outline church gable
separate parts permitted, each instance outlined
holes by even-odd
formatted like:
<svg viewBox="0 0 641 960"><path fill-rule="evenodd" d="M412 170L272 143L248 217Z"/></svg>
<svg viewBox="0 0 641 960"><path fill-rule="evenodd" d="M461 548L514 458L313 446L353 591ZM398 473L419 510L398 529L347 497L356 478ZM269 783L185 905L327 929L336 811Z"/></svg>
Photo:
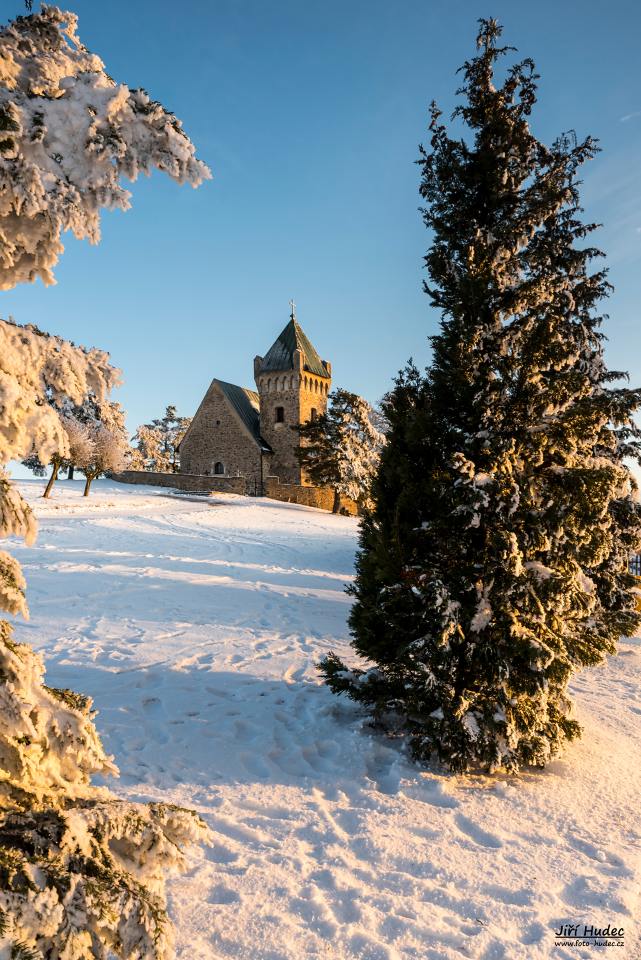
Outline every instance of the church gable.
<svg viewBox="0 0 641 960"><path fill-rule="evenodd" d="M253 438L264 452L270 452L269 446L260 435L260 404L258 392L219 380L215 380L225 397Z"/></svg>
<svg viewBox="0 0 641 960"><path fill-rule="evenodd" d="M260 438L259 425L258 396L252 391L215 379L211 384L195 415L188 431L182 441L180 449L181 461L181 473L234 476L240 474L258 482L261 475L261 451L268 452L270 447Z"/></svg>

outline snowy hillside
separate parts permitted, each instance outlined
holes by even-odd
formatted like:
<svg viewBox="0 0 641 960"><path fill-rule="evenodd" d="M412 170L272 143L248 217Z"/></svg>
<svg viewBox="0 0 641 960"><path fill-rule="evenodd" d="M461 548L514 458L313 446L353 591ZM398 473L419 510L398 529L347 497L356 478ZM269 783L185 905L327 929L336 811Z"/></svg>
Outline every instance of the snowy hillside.
<svg viewBox="0 0 641 960"><path fill-rule="evenodd" d="M49 503L37 499L42 482L19 483L41 518L37 545L11 544L27 575L32 619L16 633L46 655L49 682L91 694L99 710L98 727L121 769L117 791L135 800L161 798L197 808L212 826L216 843L192 859L190 872L169 885L180 960L308 960L452 960L467 957L483 960L594 957L596 948L555 947L553 929L564 923L624 926L627 946L607 953L635 957L639 937L634 922L641 874L641 644L628 640L606 667L579 676L574 688L586 737L542 773L526 773L518 778L457 776L419 771L402 759L397 745L372 734L353 705L339 700L318 683L314 664L330 648L349 658L346 623L357 528L355 520L273 501L226 497L211 503L170 497L157 490L97 482L91 499L81 499L82 485L60 481Z"/></svg>

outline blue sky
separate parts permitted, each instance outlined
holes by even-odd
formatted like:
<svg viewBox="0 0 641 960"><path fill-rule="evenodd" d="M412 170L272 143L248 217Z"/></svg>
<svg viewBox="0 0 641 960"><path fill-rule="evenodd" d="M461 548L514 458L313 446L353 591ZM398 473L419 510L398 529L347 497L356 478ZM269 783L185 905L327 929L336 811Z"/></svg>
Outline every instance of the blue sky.
<svg viewBox="0 0 641 960"><path fill-rule="evenodd" d="M161 414L166 403L176 403L184 416L192 414L213 375L251 387L253 355L265 352L288 318L288 299L296 299L299 320L322 356L333 362L334 382L377 401L410 354L422 365L429 359L427 340L439 321L421 290L422 260L429 239L419 217L417 144L426 138L427 106L434 97L448 114L455 102L456 70L473 51L477 17L494 15L505 25L505 39L538 63L541 96L532 121L536 135L547 141L569 128L600 138L603 153L584 170L585 215L604 223L596 241L606 251L616 291L607 305L608 360L613 367L629 370L634 384L641 384L641 92L638 41L641 31L639 3L617 0L605 7L594 0L540 0L536 3L415 0L197 0L76 1L68 5L79 15L79 35L116 80L143 87L177 113L215 177L198 190L177 186L159 175L133 185L133 210L104 216L102 243L95 248L67 237L54 288L35 284L4 293L2 314L109 351L126 378L117 395L128 411L130 427ZM18 0L3 4L6 17L23 12Z"/></svg>

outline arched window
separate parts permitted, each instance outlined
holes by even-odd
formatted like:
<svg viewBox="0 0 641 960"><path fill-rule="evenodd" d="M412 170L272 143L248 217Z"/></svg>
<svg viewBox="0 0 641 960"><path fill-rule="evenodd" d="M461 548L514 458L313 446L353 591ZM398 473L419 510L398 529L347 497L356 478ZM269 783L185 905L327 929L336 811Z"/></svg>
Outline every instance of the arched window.
<svg viewBox="0 0 641 960"><path fill-rule="evenodd" d="M310 421L313 422L317 419L317 409L315 408L311 408L310 415Z"/></svg>
<svg viewBox="0 0 641 960"><path fill-rule="evenodd" d="M268 392L271 391L271 378L268 378L267 381L267 390Z"/></svg>
<svg viewBox="0 0 641 960"><path fill-rule="evenodd" d="M219 461L214 464L214 475L224 475L225 471L224 464Z"/></svg>
<svg viewBox="0 0 641 960"><path fill-rule="evenodd" d="M278 406L275 410L275 421L278 423L283 423L285 418L284 417L284 407Z"/></svg>

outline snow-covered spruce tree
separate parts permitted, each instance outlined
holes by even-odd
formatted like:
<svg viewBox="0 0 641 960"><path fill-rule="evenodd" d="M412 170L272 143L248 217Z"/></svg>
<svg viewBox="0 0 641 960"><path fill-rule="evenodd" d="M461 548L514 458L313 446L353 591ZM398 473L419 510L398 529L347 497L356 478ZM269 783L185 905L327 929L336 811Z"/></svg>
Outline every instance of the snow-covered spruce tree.
<svg viewBox="0 0 641 960"><path fill-rule="evenodd" d="M566 688L575 669L600 663L638 623L627 559L641 541L641 507L623 457L639 457L639 433L631 417L641 401L641 392L610 386L622 375L606 370L597 305L609 290L604 271L591 267L599 252L583 242L595 227L581 223L577 177L580 166L596 152L595 142L566 135L547 148L532 135L528 120L535 101L535 71L529 59L509 67L501 83L494 71L507 50L496 45L502 30L491 20L481 22L477 55L464 65L463 101L455 113L471 133L470 140L450 137L433 107L431 150L421 155L424 220L433 233L426 290L442 316L440 331L432 340L433 362L424 378L410 365L383 404L391 426L374 490L376 505L363 522L351 624L354 650L376 666L364 671L349 671L332 655L322 667L330 686L371 707L379 720L405 732L417 760L436 756L456 772L474 768L517 770L523 764L543 765L580 732Z"/></svg>
<svg viewBox="0 0 641 960"><path fill-rule="evenodd" d="M131 450L132 466L136 469L142 469L161 472L177 472L179 468L179 445L191 422L191 418L178 416L175 405L167 405L163 418L156 418L149 423L140 425L131 442L136 445Z"/></svg>
<svg viewBox="0 0 641 960"><path fill-rule="evenodd" d="M206 836L203 823L193 814L170 806L127 803L91 783L91 774L116 772L99 742L88 697L44 685L42 660L27 646L14 643L8 622L0 624L0 956L54 960L108 960L163 960L171 955L171 932L165 912L163 885L167 868L181 864L183 846ZM98 241L100 208L128 207L128 195L118 181L158 168L195 187L208 173L176 119L145 94L115 83L75 36L75 16L44 6L40 14L18 19L0 32L0 289L39 277L52 283L52 269L62 251L62 231ZM35 518L1 466L31 453L47 464L54 453L69 454L60 412L66 399L79 406L92 394L102 403L118 376L104 351L82 349L33 328L0 321L0 537L20 536L32 543L36 532ZM25 582L18 562L5 552L0 552L0 610L26 615Z"/></svg>
<svg viewBox="0 0 641 960"><path fill-rule="evenodd" d="M342 389L336 389L329 396L328 408L324 413L297 428L302 442L297 451L298 459L312 484L331 487L334 492L333 513L339 512L341 496L348 497L363 507L369 504L371 481L377 469L385 436L375 425L376 415L369 403L361 397Z"/></svg>

